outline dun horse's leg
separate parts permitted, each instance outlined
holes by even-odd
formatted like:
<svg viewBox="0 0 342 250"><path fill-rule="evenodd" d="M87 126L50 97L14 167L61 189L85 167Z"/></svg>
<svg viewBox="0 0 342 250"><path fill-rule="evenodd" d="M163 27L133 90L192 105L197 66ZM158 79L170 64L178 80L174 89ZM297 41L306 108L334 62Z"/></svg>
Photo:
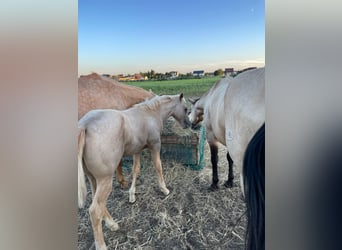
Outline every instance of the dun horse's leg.
<svg viewBox="0 0 342 250"><path fill-rule="evenodd" d="M137 175L139 174L140 170L140 154L137 154L133 155L133 178L130 190L129 191L129 201L130 203L134 203L136 199L135 195L136 187L136 183Z"/></svg>
<svg viewBox="0 0 342 250"><path fill-rule="evenodd" d="M230 156L229 152L227 150L227 158L229 166L228 176L228 180L226 181L224 185L229 188L233 187L234 174L233 171L233 161L231 157Z"/></svg>
<svg viewBox="0 0 342 250"><path fill-rule="evenodd" d="M162 192L166 195L167 195L171 192L167 189L163 176L162 171L162 166L160 158L160 145L152 149L151 152L154 166L156 170L158 177L159 186Z"/></svg>
<svg viewBox="0 0 342 250"><path fill-rule="evenodd" d="M103 235L102 226L102 218L109 214L105 213L108 212L106 208L106 202L109 195L112 189L112 176L107 176L96 180L97 186L95 193L94 198L91 205L89 209L90 215L95 241L96 250L107 250Z"/></svg>
<svg viewBox="0 0 342 250"><path fill-rule="evenodd" d="M124 179L123 175L122 168L123 163L122 160L121 160L117 168L116 173L116 178L119 183L120 183L122 189L123 187L124 189L128 187L128 182Z"/></svg>
<svg viewBox="0 0 342 250"><path fill-rule="evenodd" d="M211 161L212 165L213 174L212 179L212 183L210 187L211 190L215 190L218 189L218 180L219 182L218 175L217 167L218 157L218 148L217 144L210 144Z"/></svg>

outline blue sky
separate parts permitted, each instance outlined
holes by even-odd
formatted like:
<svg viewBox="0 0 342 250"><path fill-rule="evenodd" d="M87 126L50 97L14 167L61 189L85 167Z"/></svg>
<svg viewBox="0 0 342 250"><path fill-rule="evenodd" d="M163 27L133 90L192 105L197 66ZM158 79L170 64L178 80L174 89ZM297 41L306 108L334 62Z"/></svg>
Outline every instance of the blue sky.
<svg viewBox="0 0 342 250"><path fill-rule="evenodd" d="M114 0L110 1L78 0L78 47L79 75L88 74L92 72L114 74L129 74L153 70L163 73L174 70L185 73L200 69L210 72L220 68L234 67L236 70L251 66L262 67L265 63L265 13L263 0L193 0Z"/></svg>

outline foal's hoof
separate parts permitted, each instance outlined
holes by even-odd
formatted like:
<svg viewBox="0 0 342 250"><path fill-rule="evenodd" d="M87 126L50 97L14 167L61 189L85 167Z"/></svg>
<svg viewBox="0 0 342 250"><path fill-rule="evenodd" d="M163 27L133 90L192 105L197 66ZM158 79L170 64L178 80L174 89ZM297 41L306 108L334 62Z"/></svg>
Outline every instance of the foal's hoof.
<svg viewBox="0 0 342 250"><path fill-rule="evenodd" d="M130 186L127 184L129 184L126 180L123 180L119 182L122 189L126 189Z"/></svg>
<svg viewBox="0 0 342 250"><path fill-rule="evenodd" d="M170 191L167 189L163 189L165 190L161 190L165 196L169 195Z"/></svg>
<svg viewBox="0 0 342 250"><path fill-rule="evenodd" d="M129 202L131 203L135 203L136 200L135 196L130 197L132 196L129 197Z"/></svg>
<svg viewBox="0 0 342 250"><path fill-rule="evenodd" d="M119 228L118 222L117 224L116 222L112 220L113 221L107 222L106 220L106 227L112 231L117 231Z"/></svg>
<svg viewBox="0 0 342 250"><path fill-rule="evenodd" d="M228 188L232 188L234 186L233 181L234 180L227 180L224 184L224 186Z"/></svg>
<svg viewBox="0 0 342 250"><path fill-rule="evenodd" d="M109 228L111 231L115 231L119 230L119 226L116 222L116 224L114 224Z"/></svg>
<svg viewBox="0 0 342 250"><path fill-rule="evenodd" d="M212 183L210 187L209 188L210 191L215 191L219 189L218 185L213 183Z"/></svg>

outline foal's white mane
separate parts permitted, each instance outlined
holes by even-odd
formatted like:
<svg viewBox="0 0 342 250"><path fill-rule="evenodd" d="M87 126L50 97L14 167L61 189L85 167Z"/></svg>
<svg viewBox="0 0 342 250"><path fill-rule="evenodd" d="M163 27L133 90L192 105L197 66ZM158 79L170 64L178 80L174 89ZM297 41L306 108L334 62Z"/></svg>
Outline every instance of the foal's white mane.
<svg viewBox="0 0 342 250"><path fill-rule="evenodd" d="M161 96L155 95L155 96L149 99L145 100L145 101L134 105L133 107L137 107L145 110L149 110L154 111L158 110L161 104L167 103L173 100L172 99L170 96Z"/></svg>

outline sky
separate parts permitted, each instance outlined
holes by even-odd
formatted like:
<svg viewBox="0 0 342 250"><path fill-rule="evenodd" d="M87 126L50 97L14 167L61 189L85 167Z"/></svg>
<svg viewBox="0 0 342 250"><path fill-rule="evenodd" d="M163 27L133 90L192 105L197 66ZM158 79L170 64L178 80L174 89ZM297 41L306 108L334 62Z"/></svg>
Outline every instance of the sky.
<svg viewBox="0 0 342 250"><path fill-rule="evenodd" d="M78 75L84 75L94 72L113 75L120 74L131 74L153 70L162 73L173 71L184 73L200 70L207 72L212 72L220 68L223 69L231 67L237 70L253 66L262 68L265 64L265 13L264 0L126 0L78 0Z"/></svg>

